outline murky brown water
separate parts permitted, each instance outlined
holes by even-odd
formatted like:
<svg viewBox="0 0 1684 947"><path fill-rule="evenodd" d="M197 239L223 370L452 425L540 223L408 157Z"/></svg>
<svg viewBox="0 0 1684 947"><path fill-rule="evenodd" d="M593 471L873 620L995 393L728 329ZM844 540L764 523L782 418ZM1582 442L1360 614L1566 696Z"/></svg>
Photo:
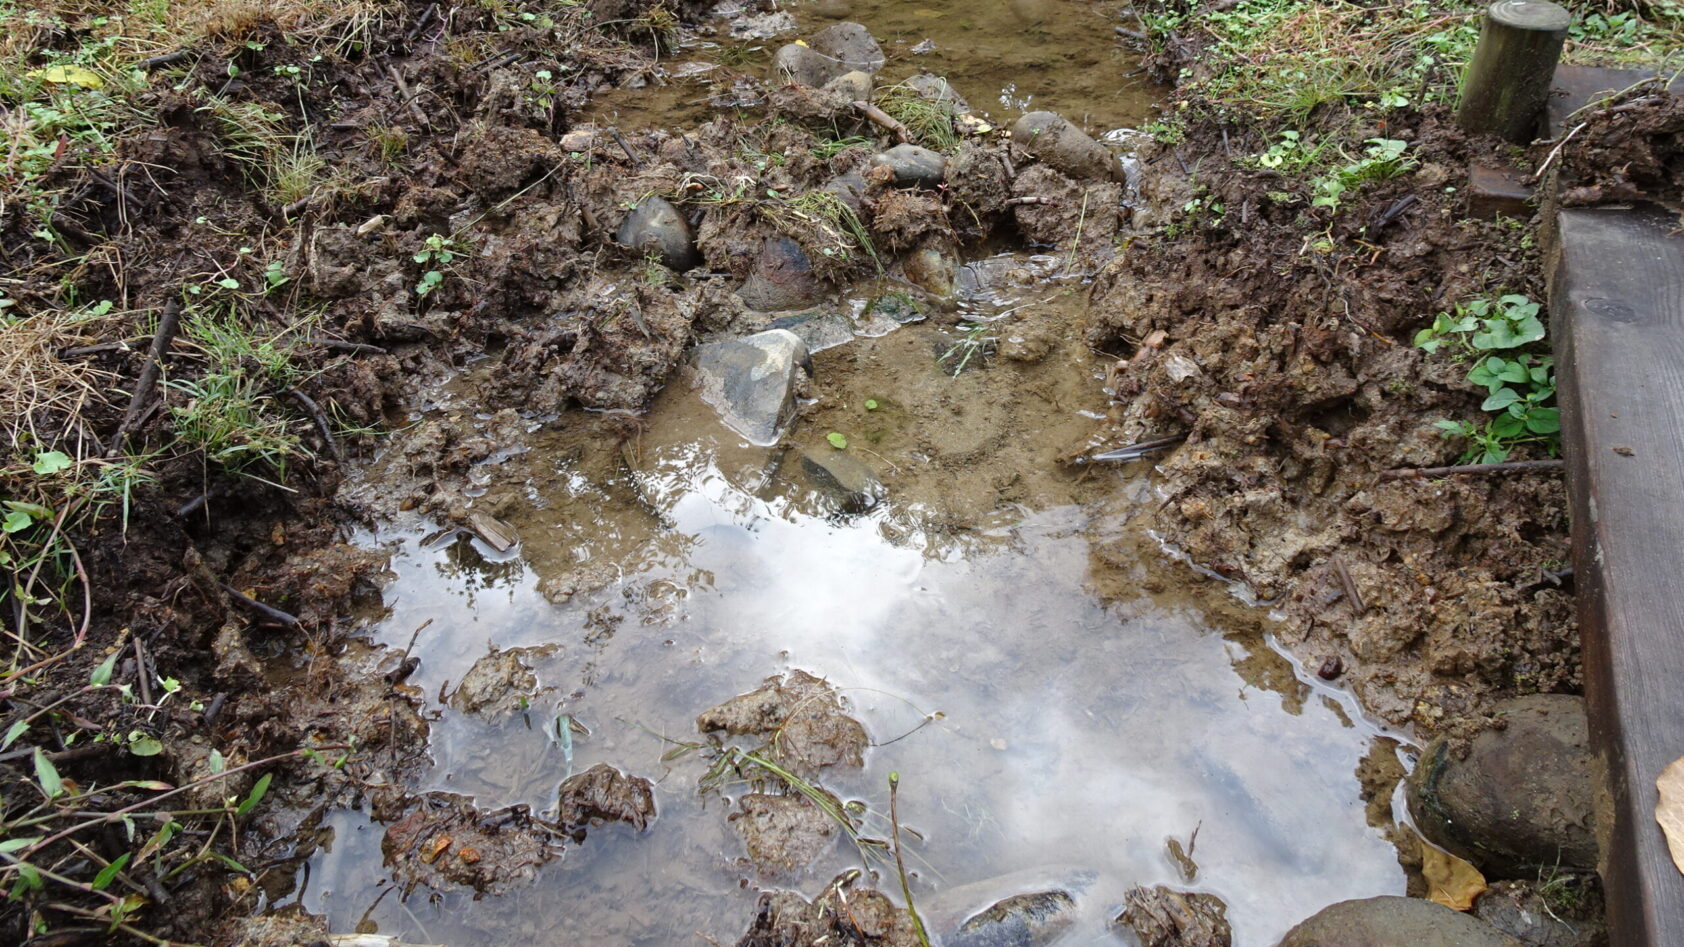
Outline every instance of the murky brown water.
<svg viewBox="0 0 1684 947"><path fill-rule="evenodd" d="M1379 733L1346 693L1315 680L1268 643L1266 615L1162 552L1137 520L1155 502L1145 464L1071 474L1054 461L1092 432L1105 368L1071 328L1087 295L1058 258L1002 255L968 266L960 312L1020 359L980 357L953 375L958 328L865 319L866 286L840 308L864 335L815 356L814 401L787 436L792 452L745 446L682 384L665 392L633 442L607 442L588 419L539 433L476 470L476 506L514 523L523 541L505 555L460 534L430 541L438 526L419 517L391 523L364 541L392 549L395 576L372 638L400 650L419 626L417 686L435 696L491 647L554 646L535 666L546 688L526 716L495 726L440 705L429 748L436 765L417 789L463 793L485 808L521 803L550 810L562 779L601 761L656 780L659 817L643 835L619 825L597 828L527 887L484 900L460 890L392 894L379 848L383 828L356 811L331 814L332 840L306 871L298 901L342 931L373 930L429 945L644 945L732 943L751 919L757 886L795 887L811 895L859 856L843 844L799 877L762 878L747 864L721 798L696 792L706 763L692 755L665 763L663 735L691 741L696 713L792 667L825 676L841 689L874 739L863 772L827 775L830 790L885 811L887 773L899 772L901 821L918 832L915 893L927 917L959 919L1001 897L1083 878L1080 922L1059 944L1125 943L1107 924L1127 888L1155 882L1212 892L1226 900L1238 945L1271 945L1293 923L1334 901L1404 890L1392 846L1366 824L1354 770ZM1009 95L1111 128L1140 123L1146 101L1118 77L1134 68L1113 50L1107 4L1029 3L810 3L791 6L806 23L858 18L882 37L894 70L945 72L975 105ZM865 514L847 515L802 476L793 451L827 452L830 431L885 484L887 498ZM432 410L467 418L480 409L450 387ZM563 712L590 730L564 745L545 727ZM1191 844L1197 877L1186 880L1166 841ZM936 51L915 57L908 49L928 38Z"/></svg>

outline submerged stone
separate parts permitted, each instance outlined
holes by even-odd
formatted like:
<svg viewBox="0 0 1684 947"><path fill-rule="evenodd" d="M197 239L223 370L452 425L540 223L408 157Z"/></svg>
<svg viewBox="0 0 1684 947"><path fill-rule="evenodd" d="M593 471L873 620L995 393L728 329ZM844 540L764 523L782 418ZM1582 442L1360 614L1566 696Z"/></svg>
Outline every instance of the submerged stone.
<svg viewBox="0 0 1684 947"><path fill-rule="evenodd" d="M1226 905L1219 897L1204 893L1181 892L1159 885L1151 887L1139 886L1124 894L1125 908L1113 922L1134 932L1143 947L1230 947L1232 940L1231 928L1226 918Z"/></svg>
<svg viewBox="0 0 1684 947"><path fill-rule="evenodd" d="M826 349L845 344L853 340L854 334L850 320L838 313L826 312L780 317L767 326L772 329L786 329L801 338L810 354L815 354Z"/></svg>
<svg viewBox="0 0 1684 947"><path fill-rule="evenodd" d="M625 216L616 232L617 242L638 252L657 254L664 265L679 273L696 266L700 260L691 229L685 218L671 203L660 197L651 195L645 198Z"/></svg>
<svg viewBox="0 0 1684 947"><path fill-rule="evenodd" d="M767 742L763 750L777 763L800 773L836 765L856 768L863 765L863 750L870 740L862 724L845 713L841 698L829 683L802 670L791 670L787 675L768 678L762 687L730 699L698 716L697 729L703 733L722 732L732 735L759 737Z"/></svg>
<svg viewBox="0 0 1684 947"><path fill-rule="evenodd" d="M730 814L730 823L744 842L749 860L763 873L769 874L797 872L811 864L834 846L841 827L813 801L800 793L779 794L751 793L743 796L739 802L740 811Z"/></svg>
<svg viewBox="0 0 1684 947"><path fill-rule="evenodd" d="M1595 869L1599 852L1592 820L1596 794L1595 765L1582 698L1563 695L1535 695L1498 702L1492 710L1501 724L1475 736L1466 758L1456 760L1442 741L1429 748L1408 782L1408 802L1420 830L1430 840L1498 877L1536 877L1539 868Z"/></svg>
<svg viewBox="0 0 1684 947"><path fill-rule="evenodd" d="M808 485L817 492L835 502L843 512L853 514L863 513L874 507L885 496L885 490L874 471L845 451L827 448L801 452L799 459L800 469Z"/></svg>
<svg viewBox="0 0 1684 947"><path fill-rule="evenodd" d="M773 329L740 339L710 343L697 347L691 366L693 384L701 390L702 397L718 411L725 424L755 444L765 446L776 443L781 426L793 410L799 372L809 356L801 338L785 329Z"/></svg>
<svg viewBox="0 0 1684 947"><path fill-rule="evenodd" d="M874 74L883 68L886 59L881 47L865 27L857 22L841 22L828 27L812 37L808 44L813 50L836 64L836 75L855 71Z"/></svg>
<svg viewBox="0 0 1684 947"><path fill-rule="evenodd" d="M866 308L866 314L882 316L902 325L923 321L927 316L912 298L908 294L896 292L882 295L873 300Z"/></svg>
<svg viewBox="0 0 1684 947"><path fill-rule="evenodd" d="M1062 117L1048 110L1024 114L1011 128L1013 141L1044 163L1078 180L1093 179L1123 181L1126 177L1122 164L1112 152Z"/></svg>
<svg viewBox="0 0 1684 947"><path fill-rule="evenodd" d="M1040 947L1051 943L1075 922L1076 902L1072 895L1062 889L1015 895L1001 900L965 921L953 935L943 940L950 947Z"/></svg>
<svg viewBox="0 0 1684 947"><path fill-rule="evenodd" d="M944 248L926 245L911 252L902 261L902 268L907 280L936 297L946 299L954 296L957 291L960 267L956 255Z"/></svg>
<svg viewBox="0 0 1684 947"><path fill-rule="evenodd" d="M806 45L791 42L779 48L774 57L770 72L771 81L775 83L792 83L818 88L842 73L835 63Z"/></svg>
<svg viewBox="0 0 1684 947"><path fill-rule="evenodd" d="M1280 943L1279 947L1522 947L1521 942L1479 920L1428 900L1396 896L1382 896L1372 898L1339 902L1324 909L1293 928Z"/></svg>

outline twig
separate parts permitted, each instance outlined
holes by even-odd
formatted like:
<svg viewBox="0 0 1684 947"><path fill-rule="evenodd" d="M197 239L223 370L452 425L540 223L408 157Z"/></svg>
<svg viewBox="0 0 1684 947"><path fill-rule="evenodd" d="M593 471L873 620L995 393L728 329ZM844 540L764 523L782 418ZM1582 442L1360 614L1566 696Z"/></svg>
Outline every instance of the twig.
<svg viewBox="0 0 1684 947"><path fill-rule="evenodd" d="M1147 454L1172 448L1185 440L1187 435L1182 433L1135 443L1124 447L1077 459L1076 463L1083 463L1103 461L1127 462L1139 459Z"/></svg>
<svg viewBox="0 0 1684 947"><path fill-rule="evenodd" d="M261 616L288 627L296 627L301 623L300 619L290 614L260 602L248 596L226 583L220 583L222 589L237 603Z"/></svg>
<svg viewBox="0 0 1684 947"><path fill-rule="evenodd" d="M184 59L191 53L187 49L149 57L136 63L134 68L142 70L149 70L156 67L175 63Z"/></svg>
<svg viewBox="0 0 1684 947"><path fill-rule="evenodd" d="M1534 182L1540 181L1549 168L1566 144L1589 124L1585 122L1578 125L1569 132L1551 151L1532 178Z"/></svg>
<svg viewBox="0 0 1684 947"><path fill-rule="evenodd" d="M909 144L913 142L913 135L906 126L876 106L866 101L855 101L851 105L867 119L873 123L895 134L899 141L904 144Z"/></svg>
<svg viewBox="0 0 1684 947"><path fill-rule="evenodd" d="M383 355L390 354L387 350L379 346L364 343L330 339L316 339L315 342L330 351L336 351L351 354L374 355Z"/></svg>
<svg viewBox="0 0 1684 947"><path fill-rule="evenodd" d="M131 341L123 341L103 343L85 346L64 348L56 353L57 357L64 360L114 352L123 352L132 351L134 345L142 342L144 338Z"/></svg>
<svg viewBox="0 0 1684 947"><path fill-rule="evenodd" d="M212 494L207 490L177 508L173 516L178 519L184 519L205 505Z"/></svg>
<svg viewBox="0 0 1684 947"><path fill-rule="evenodd" d="M521 55L520 50L510 50L489 59L473 67L468 71L473 72L487 71L518 59Z"/></svg>
<svg viewBox="0 0 1684 947"><path fill-rule="evenodd" d="M421 108L397 68L389 67L388 72L420 125L425 129L431 129L431 124L425 113Z"/></svg>
<svg viewBox="0 0 1684 947"><path fill-rule="evenodd" d="M1453 475L1542 470L1562 467L1564 462L1559 459L1546 460L1520 461L1425 468L1400 468L1380 472L1380 479L1386 481L1413 478L1438 477Z"/></svg>
<svg viewBox="0 0 1684 947"><path fill-rule="evenodd" d="M641 157L624 137L617 128L611 128L610 133L631 162L637 168L641 168L644 163Z"/></svg>
<svg viewBox="0 0 1684 947"><path fill-rule="evenodd" d="M138 423L141 413L158 378L162 356L168 350L179 327L181 311L180 302L172 300L163 307L157 331L153 337L152 344L122 421L106 452L108 457L117 455L120 451L124 441Z"/></svg>
<svg viewBox="0 0 1684 947"><path fill-rule="evenodd" d="M310 415L322 436L329 453L336 462L343 463L343 455L320 406L306 394L297 388L287 388L286 393L299 403L302 408Z"/></svg>
<svg viewBox="0 0 1684 947"><path fill-rule="evenodd" d="M924 926L914 904L903 859L900 838L900 827L898 819L898 788L899 776L898 772L891 772L889 776L890 796L890 812L894 854L900 882L907 910L910 916L922 947L930 947L930 941Z"/></svg>
<svg viewBox="0 0 1684 947"><path fill-rule="evenodd" d="M1355 612L1359 616L1366 613L1367 607L1345 565L1341 559L1335 558L1333 564L1341 580L1345 593Z"/></svg>
<svg viewBox="0 0 1684 947"><path fill-rule="evenodd" d="M405 38L406 42L413 42L418 37L437 10L438 3L432 3L425 8L417 19L415 23L406 34Z"/></svg>

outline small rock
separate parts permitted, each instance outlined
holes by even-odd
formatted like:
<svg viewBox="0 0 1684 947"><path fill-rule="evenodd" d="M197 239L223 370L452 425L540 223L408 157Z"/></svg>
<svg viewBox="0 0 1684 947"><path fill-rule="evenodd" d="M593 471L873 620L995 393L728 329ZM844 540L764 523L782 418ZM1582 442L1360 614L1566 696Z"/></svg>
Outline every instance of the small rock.
<svg viewBox="0 0 1684 947"><path fill-rule="evenodd" d="M1534 695L1499 702L1492 711L1506 726L1486 730L1475 737L1466 758L1457 761L1442 740L1430 747L1408 781L1408 804L1422 834L1439 846L1481 867L1491 877L1535 878L1539 867L1596 868L1598 852L1592 816L1596 794L1595 767L1582 698L1563 695Z"/></svg>
<svg viewBox="0 0 1684 947"><path fill-rule="evenodd" d="M872 76L868 73L860 71L850 71L830 80L823 85L825 89L842 93L851 101L869 101L873 86Z"/></svg>
<svg viewBox="0 0 1684 947"><path fill-rule="evenodd" d="M616 232L617 242L638 252L658 254L663 264L676 272L682 272L696 266L700 260L689 224L681 213L665 199L652 195L645 198L625 216Z"/></svg>
<svg viewBox="0 0 1684 947"><path fill-rule="evenodd" d="M578 773L564 781L559 788L559 822L564 829L579 838L583 837L585 827L606 822L623 822L642 832L657 815L652 782L647 778L630 776L605 763L599 763L582 773Z"/></svg>
<svg viewBox="0 0 1684 947"><path fill-rule="evenodd" d="M1278 947L1523 947L1521 942L1477 919L1427 900L1394 896L1380 897L1340 902L1323 909L1288 932Z"/></svg>
<svg viewBox="0 0 1684 947"><path fill-rule="evenodd" d="M599 132L594 126L573 129L563 134L559 140L559 146L562 150L571 154L580 154L589 153L596 143Z"/></svg>
<svg viewBox="0 0 1684 947"><path fill-rule="evenodd" d="M1028 364L1036 363L1045 359L1057 345L1058 337L1052 327L1039 321L1013 320L1003 328L998 350L1000 355L1007 360Z"/></svg>
<svg viewBox="0 0 1684 947"><path fill-rule="evenodd" d="M1533 882L1497 881L1476 900L1472 913L1501 931L1515 937L1530 947L1594 947L1607 943L1606 925L1602 915L1602 900L1593 877L1558 873L1546 886ZM1553 889L1547 896L1543 891L1546 887Z"/></svg>
<svg viewBox="0 0 1684 947"><path fill-rule="evenodd" d="M697 348L691 368L694 386L701 388L702 397L718 411L726 424L755 444L765 446L777 442L780 426L793 410L799 370L809 357L800 337L787 330L773 329L740 339L705 344Z"/></svg>
<svg viewBox="0 0 1684 947"><path fill-rule="evenodd" d="M869 740L863 726L844 712L842 701L829 683L799 669L782 676L770 677L760 689L735 697L697 716L698 731L705 733L720 731L733 735L757 736L768 742L765 751L779 764L803 773L838 764L856 768L863 765L863 751Z"/></svg>
<svg viewBox="0 0 1684 947"><path fill-rule="evenodd" d="M842 22L828 27L811 38L809 45L813 50L836 64L836 74L854 71L874 74L881 70L886 61L882 48L863 25L853 22Z"/></svg>
<svg viewBox="0 0 1684 947"><path fill-rule="evenodd" d="M871 162L871 167L887 167L893 171L895 186L934 188L942 183L946 168L946 160L940 153L913 144L900 144L874 156Z"/></svg>
<svg viewBox="0 0 1684 947"><path fill-rule="evenodd" d="M813 270L811 262L799 244L786 236L773 236L766 239L744 284L738 291L745 304L754 309L764 312L804 309L818 301L823 285Z"/></svg>
<svg viewBox="0 0 1684 947"><path fill-rule="evenodd" d="M836 501L843 512L851 514L863 513L874 507L885 495L884 487L870 468L846 452L827 448L800 454L800 469L811 487Z"/></svg>
<svg viewBox="0 0 1684 947"><path fill-rule="evenodd" d="M774 56L769 78L775 83L793 83L817 88L846 71L830 59L814 51L811 47L797 43L790 43L781 47Z"/></svg>
<svg viewBox="0 0 1684 947"><path fill-rule="evenodd" d="M926 244L907 255L902 261L902 268L907 280L940 299L948 299L956 294L960 268L956 255L942 247Z"/></svg>
<svg viewBox="0 0 1684 947"><path fill-rule="evenodd" d="M1142 886L1130 890L1124 895L1125 909L1115 920L1116 925L1131 929L1139 939L1142 947L1230 947L1232 940L1231 928L1226 918L1226 905L1221 899L1209 894L1179 892L1160 885L1149 888Z"/></svg>
<svg viewBox="0 0 1684 947"><path fill-rule="evenodd" d="M780 317L767 326L772 329L786 329L801 338L809 354L815 354L826 349L845 344L853 340L854 334L850 320L838 313L829 312Z"/></svg>
<svg viewBox="0 0 1684 947"><path fill-rule="evenodd" d="M1039 947L1051 943L1075 922L1076 900L1066 891L1054 890L1011 896L1000 901L965 921L952 936L943 940L950 947Z"/></svg>
<svg viewBox="0 0 1684 947"><path fill-rule="evenodd" d="M1025 114L1012 127L1012 139L1042 162L1074 178L1124 181L1126 177L1121 163L1113 153L1054 112L1039 111Z"/></svg>
<svg viewBox="0 0 1684 947"><path fill-rule="evenodd" d="M762 871L768 873L797 872L811 864L833 846L841 827L813 801L800 793L777 795L750 793L740 799L740 810L729 817L732 825L744 842L749 860Z"/></svg>
<svg viewBox="0 0 1684 947"><path fill-rule="evenodd" d="M832 180L823 186L822 190L833 193L857 215L861 213L863 208L862 199L867 186L863 177L857 172L849 172Z"/></svg>
<svg viewBox="0 0 1684 947"><path fill-rule="evenodd" d="M903 84L923 97L932 101L951 103L955 112L964 113L972 111L970 105L951 85L946 78L926 73L908 78Z"/></svg>

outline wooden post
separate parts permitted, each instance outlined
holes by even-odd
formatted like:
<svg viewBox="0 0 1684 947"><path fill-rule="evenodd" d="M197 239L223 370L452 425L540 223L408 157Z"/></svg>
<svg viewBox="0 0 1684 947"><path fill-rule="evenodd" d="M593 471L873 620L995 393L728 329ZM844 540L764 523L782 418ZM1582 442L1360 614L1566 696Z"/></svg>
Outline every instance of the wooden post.
<svg viewBox="0 0 1684 947"><path fill-rule="evenodd" d="M1495 133L1513 142L1526 144L1534 138L1538 117L1546 101L1552 79L1571 21L1571 13L1555 3L1536 0L1499 0L1488 7L1478 44L1468 68L1457 117L1461 127L1474 134Z"/></svg>

